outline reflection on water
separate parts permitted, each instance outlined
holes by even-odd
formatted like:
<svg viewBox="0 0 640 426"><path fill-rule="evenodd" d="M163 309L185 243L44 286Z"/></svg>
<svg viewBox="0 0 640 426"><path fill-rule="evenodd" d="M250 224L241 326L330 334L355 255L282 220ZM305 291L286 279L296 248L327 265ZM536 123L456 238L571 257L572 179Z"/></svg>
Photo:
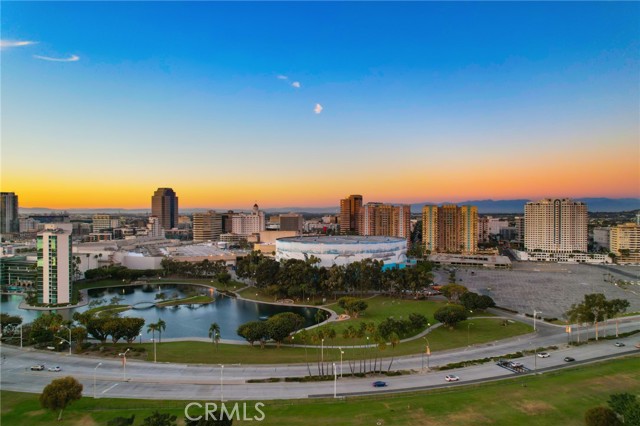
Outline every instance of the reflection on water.
<svg viewBox="0 0 640 426"><path fill-rule="evenodd" d="M222 339L243 340L236 333L237 328L243 323L274 315L283 312L294 312L304 316L307 327L313 324L317 308L305 308L282 305L271 305L230 298L217 293L213 294L213 289L201 286L164 284L159 286L142 285L88 290L90 300L106 299L107 305L115 295L123 299L119 304L133 305L137 307L121 313L122 316L139 317L144 318L147 325L161 319L166 322L166 330L162 333L163 337L208 337L208 331L212 322L217 322L220 326ZM197 294L211 294L216 298L213 303L206 305L184 305L161 308L153 307L149 308L150 304L159 301L155 298L158 293L164 293L167 298L185 297ZM26 324L41 315L42 311L25 310L17 308L23 297L15 295L2 295L0 311L9 314L20 315ZM76 309L56 311L69 320L75 311L83 312L89 309L88 305ZM143 331L143 341L150 339L151 334L146 334L146 326Z"/></svg>

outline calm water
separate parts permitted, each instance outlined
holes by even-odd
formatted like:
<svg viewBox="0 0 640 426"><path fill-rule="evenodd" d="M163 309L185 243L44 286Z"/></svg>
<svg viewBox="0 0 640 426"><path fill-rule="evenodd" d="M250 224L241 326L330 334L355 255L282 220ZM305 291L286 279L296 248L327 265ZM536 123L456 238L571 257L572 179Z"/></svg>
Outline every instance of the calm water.
<svg viewBox="0 0 640 426"><path fill-rule="evenodd" d="M236 334L237 327L244 323L284 312L294 312L304 316L307 326L313 325L317 308L305 308L282 305L271 305L230 298L216 293L214 302L208 305L194 305L190 308L186 305L161 308L131 309L120 314L124 316L145 318L145 327L142 333L143 342L148 341L152 335L146 333L146 326L161 319L166 322L166 330L162 333L162 337L201 337L208 338L208 331L212 322L217 322L220 326L222 339L244 340ZM211 294L212 289L200 286L168 285L114 287L89 290L90 300L107 299L107 305L112 297L117 296L124 298L119 304L133 305L140 302L156 302L155 296L162 291L168 298L179 297L187 297L188 293ZM0 304L0 312L20 315L26 324L41 315L43 311L24 310L17 308L23 297L12 295L3 295ZM75 309L57 311L66 318L71 318L74 312L82 312L88 310L88 306Z"/></svg>

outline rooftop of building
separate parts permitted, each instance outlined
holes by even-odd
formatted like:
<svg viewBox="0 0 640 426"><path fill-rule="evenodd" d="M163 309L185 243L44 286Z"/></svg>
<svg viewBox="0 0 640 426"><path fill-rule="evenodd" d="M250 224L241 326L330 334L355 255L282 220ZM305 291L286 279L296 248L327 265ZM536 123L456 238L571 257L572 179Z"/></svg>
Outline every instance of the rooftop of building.
<svg viewBox="0 0 640 426"><path fill-rule="evenodd" d="M290 242L310 244L368 244L383 243L406 242L405 238L385 236L358 236L354 235L352 236L347 235L343 236L304 236L279 238L277 242Z"/></svg>

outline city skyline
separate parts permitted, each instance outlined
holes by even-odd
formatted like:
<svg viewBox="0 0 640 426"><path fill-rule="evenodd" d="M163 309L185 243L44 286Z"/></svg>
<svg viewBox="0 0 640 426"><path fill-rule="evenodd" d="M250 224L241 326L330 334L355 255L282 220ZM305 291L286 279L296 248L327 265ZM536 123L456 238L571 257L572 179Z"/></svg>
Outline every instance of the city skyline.
<svg viewBox="0 0 640 426"><path fill-rule="evenodd" d="M3 3L2 26L2 190L17 193L22 207L71 208L148 208L149 191L165 186L173 188L181 200L180 209L251 205L256 201L266 208L293 206L332 207L347 193L365 194L368 201L402 203L560 197L636 197L640 196L639 138L640 92L637 85L640 5L636 3L172 3L67 3Z"/></svg>

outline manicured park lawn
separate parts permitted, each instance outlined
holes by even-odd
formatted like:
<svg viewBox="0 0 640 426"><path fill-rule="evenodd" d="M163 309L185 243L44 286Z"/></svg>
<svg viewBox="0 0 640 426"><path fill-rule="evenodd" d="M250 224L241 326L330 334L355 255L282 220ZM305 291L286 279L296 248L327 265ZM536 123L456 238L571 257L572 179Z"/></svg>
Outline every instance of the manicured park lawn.
<svg viewBox="0 0 640 426"><path fill-rule="evenodd" d="M622 359L581 366L555 372L451 389L352 398L336 401L330 399L314 400L264 401L265 420L259 423L263 425L293 426L312 424L347 426L374 425L425 425L442 426L493 425L584 426L584 413L588 408L606 404L610 394L625 392L640 393L640 357L635 356ZM3 391L0 394L2 401L2 424L17 426L34 426L56 424L63 426L85 426L104 425L109 420L118 416L128 417L135 413L137 426L153 411L170 412L183 419L185 405L190 401L167 401L83 398L68 407L61 422L55 422L56 414L39 408L38 395ZM234 421L233 425L257 424L257 422Z"/></svg>
<svg viewBox="0 0 640 426"><path fill-rule="evenodd" d="M197 295L199 296L194 296L157 302L156 305L163 307L180 305L193 304L199 304L210 303L214 301L213 297L205 295Z"/></svg>
<svg viewBox="0 0 640 426"><path fill-rule="evenodd" d="M163 342L156 345L157 362L204 363L277 364L315 362L319 356L320 346L305 349L297 345L293 347L288 345L277 348L273 345L268 345L261 349L257 343L252 347L248 345L219 344L217 350L213 343L197 341ZM427 335L432 353L453 348L467 346L467 337L470 344L490 342L523 334L532 331L531 327L522 323L511 323L505 327L500 319L473 319L468 331L467 322L462 322L453 329L442 327L435 329ZM376 348L370 348L368 353L363 354L361 346L367 343L365 339L348 340L343 347L343 360L351 359L370 358L373 351L378 352L379 357L388 357L421 353L425 348L426 341L422 338L400 343L394 350L389 346L383 352ZM134 344L118 344L114 353L121 352L123 347L142 348L146 349L139 358L153 361L153 343ZM336 343L325 339L324 358L326 362L339 361L340 353ZM138 358L135 351L131 358ZM91 352L92 356L99 353ZM113 346L107 343L106 347Z"/></svg>

